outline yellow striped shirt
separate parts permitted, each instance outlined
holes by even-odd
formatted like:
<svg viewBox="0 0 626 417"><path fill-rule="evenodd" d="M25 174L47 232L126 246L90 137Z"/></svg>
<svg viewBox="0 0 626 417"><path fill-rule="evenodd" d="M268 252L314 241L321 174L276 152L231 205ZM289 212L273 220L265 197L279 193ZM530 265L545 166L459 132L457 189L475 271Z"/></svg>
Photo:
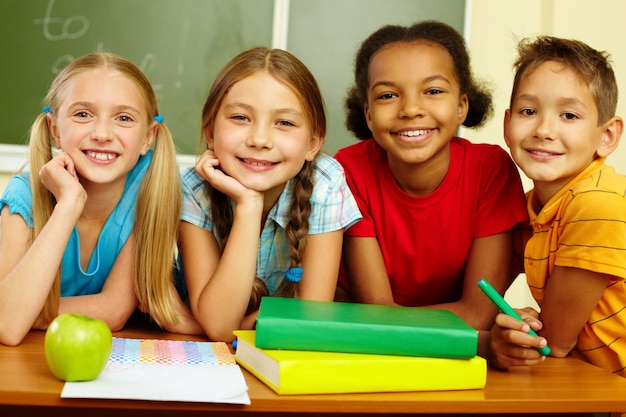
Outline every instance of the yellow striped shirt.
<svg viewBox="0 0 626 417"><path fill-rule="evenodd" d="M580 334L572 354L626 378L626 176L615 173L614 167L606 166L604 157L596 160L561 190L536 214L532 208L533 191L528 192L528 209L533 230L533 235L526 245L524 255L524 266L529 286L534 297L541 306L545 286L555 265L583 269L614 276Z"/></svg>

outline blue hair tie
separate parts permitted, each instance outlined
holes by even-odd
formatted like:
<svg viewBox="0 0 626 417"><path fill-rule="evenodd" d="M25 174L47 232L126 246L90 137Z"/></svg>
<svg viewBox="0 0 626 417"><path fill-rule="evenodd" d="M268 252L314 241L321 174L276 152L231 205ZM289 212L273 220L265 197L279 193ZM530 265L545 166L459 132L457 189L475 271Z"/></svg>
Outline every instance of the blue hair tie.
<svg viewBox="0 0 626 417"><path fill-rule="evenodd" d="M158 123L162 123L164 121L164 117L161 115L157 115L155 116L154 116L153 120L157 122Z"/></svg>
<svg viewBox="0 0 626 417"><path fill-rule="evenodd" d="M50 114L48 113L52 113L52 110L50 106L47 105L43 107L43 113Z"/></svg>
<svg viewBox="0 0 626 417"><path fill-rule="evenodd" d="M300 267L292 267L286 272L286 276L285 276L287 280L293 283L297 283L300 282L303 273L303 269Z"/></svg>

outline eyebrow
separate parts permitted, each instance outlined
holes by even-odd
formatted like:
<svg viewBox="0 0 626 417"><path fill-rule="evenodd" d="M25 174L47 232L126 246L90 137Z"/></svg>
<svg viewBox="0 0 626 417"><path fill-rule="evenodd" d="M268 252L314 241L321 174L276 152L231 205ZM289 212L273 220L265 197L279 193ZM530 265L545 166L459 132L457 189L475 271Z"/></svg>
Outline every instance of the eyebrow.
<svg viewBox="0 0 626 417"><path fill-rule="evenodd" d="M557 99L558 104L563 105L578 105L587 108L587 107L583 101L577 98L573 97L562 97ZM517 100L537 101L539 100L537 96L533 94L520 94L514 99Z"/></svg>
<svg viewBox="0 0 626 417"><path fill-rule="evenodd" d="M233 102L229 103L225 103L224 106L225 109L232 108L241 107L246 109L253 110L252 106L242 102Z"/></svg>
<svg viewBox="0 0 626 417"><path fill-rule="evenodd" d="M250 105L243 102L233 102L231 103L224 104L224 109L230 109L240 107L245 109L249 111L255 111L254 107ZM278 108L276 109L272 109L272 113L287 114L291 114L299 116L303 116L303 113L293 108Z"/></svg>
<svg viewBox="0 0 626 417"><path fill-rule="evenodd" d="M117 105L112 108L114 108L116 112L123 111L127 111L131 112L140 113L141 111L135 107L130 105L126 105L122 104L123 105ZM85 107L86 108L90 108L94 107L94 104L90 102L83 101L79 101L73 103L68 106L68 109L81 108Z"/></svg>
<svg viewBox="0 0 626 417"><path fill-rule="evenodd" d="M424 83L428 83L434 81L438 81L440 80L445 82L450 85L451 81L446 77L442 75L437 74L435 75L429 76L425 78L420 82ZM379 86L392 86L396 85L396 83L391 81L382 80L377 82L371 86L371 90Z"/></svg>

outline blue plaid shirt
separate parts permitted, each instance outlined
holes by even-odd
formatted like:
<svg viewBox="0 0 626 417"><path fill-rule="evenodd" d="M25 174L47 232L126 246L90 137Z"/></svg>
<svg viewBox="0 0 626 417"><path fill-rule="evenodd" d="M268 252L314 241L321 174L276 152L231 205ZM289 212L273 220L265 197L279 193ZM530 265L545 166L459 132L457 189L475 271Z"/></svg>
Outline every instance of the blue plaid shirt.
<svg viewBox="0 0 626 417"><path fill-rule="evenodd" d="M314 187L311 197L312 210L309 219L309 234L317 234L346 229L362 218L353 195L347 185L343 169L340 164L328 155L321 154L315 159L313 178ZM290 266L290 259L285 229L289 220L289 208L294 199L290 180L285 187L278 200L269 213L261 233L257 259L257 276L265 282L271 294L275 292ZM182 177L184 197L181 219L209 231L213 232L213 221L211 213L211 204L207 192L207 183L191 168L182 170Z"/></svg>

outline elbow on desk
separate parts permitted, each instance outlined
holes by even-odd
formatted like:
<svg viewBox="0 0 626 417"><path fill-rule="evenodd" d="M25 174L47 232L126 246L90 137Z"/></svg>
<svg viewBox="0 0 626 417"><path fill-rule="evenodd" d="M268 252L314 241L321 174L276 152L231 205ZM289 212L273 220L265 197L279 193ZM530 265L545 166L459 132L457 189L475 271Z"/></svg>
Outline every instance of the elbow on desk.
<svg viewBox="0 0 626 417"><path fill-rule="evenodd" d="M565 345L552 344L549 344L550 350L550 355L551 357L562 358L567 357L575 346L577 344L575 343L571 344Z"/></svg>
<svg viewBox="0 0 626 417"><path fill-rule="evenodd" d="M562 358L567 357L571 351L571 348L567 349L568 348L564 348L554 347L550 346L550 355L551 357Z"/></svg>
<svg viewBox="0 0 626 417"><path fill-rule="evenodd" d="M213 341L232 342L235 338L233 333L234 329L232 329L225 327L217 329L213 328L209 328L203 327L206 335L209 339Z"/></svg>
<svg viewBox="0 0 626 417"><path fill-rule="evenodd" d="M221 323L215 320L204 320L198 319L198 322L203 331L210 340L215 341L232 342L235 338L233 332L235 329L230 326L226 323ZM202 317L201 315L196 317Z"/></svg>
<svg viewBox="0 0 626 417"><path fill-rule="evenodd" d="M8 346L16 346L20 344L28 332L29 329L26 329L26 331L20 331L13 329L8 329L3 326L0 330L0 344Z"/></svg>
<svg viewBox="0 0 626 417"><path fill-rule="evenodd" d="M129 314L116 314L118 315L113 315L103 320L107 325L113 333L114 332L121 331L124 327L130 316Z"/></svg>
<svg viewBox="0 0 626 417"><path fill-rule="evenodd" d="M221 320L213 314L201 308L195 308L192 304L192 313L203 332L211 341L232 342L235 338L233 331L239 328L233 325L233 323L228 323L227 320Z"/></svg>

